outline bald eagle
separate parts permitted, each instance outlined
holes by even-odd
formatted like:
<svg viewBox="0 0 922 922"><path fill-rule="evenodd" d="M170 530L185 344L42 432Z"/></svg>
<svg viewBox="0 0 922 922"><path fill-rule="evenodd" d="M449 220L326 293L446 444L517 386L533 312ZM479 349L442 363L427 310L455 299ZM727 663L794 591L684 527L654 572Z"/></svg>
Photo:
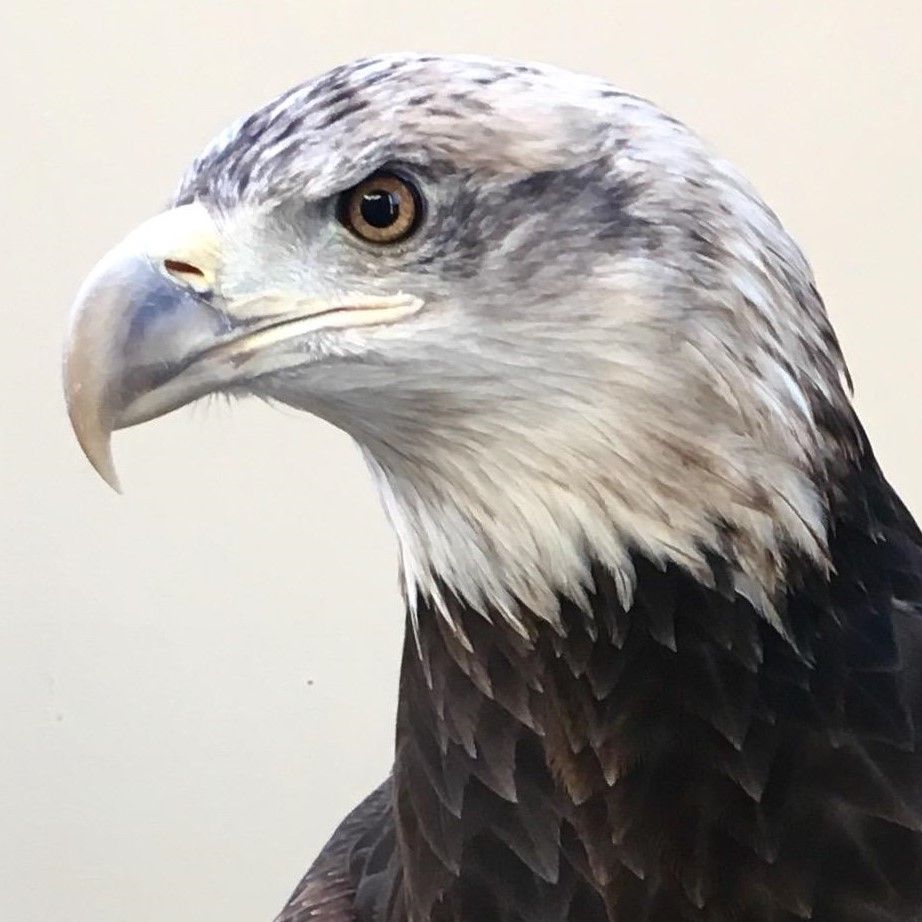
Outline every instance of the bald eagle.
<svg viewBox="0 0 922 922"><path fill-rule="evenodd" d="M94 467L115 486L109 436L214 392L255 395L319 415L355 438L397 537L407 616L392 774L339 827L278 918L280 922L563 922L908 922L922 919L922 635L922 535L880 471L852 408L846 367L805 257L746 180L673 117L601 80L546 67L464 57L393 55L350 63L290 91L222 133L190 167L170 208L139 227L100 261L76 297L65 352L65 391L75 433Z"/></svg>

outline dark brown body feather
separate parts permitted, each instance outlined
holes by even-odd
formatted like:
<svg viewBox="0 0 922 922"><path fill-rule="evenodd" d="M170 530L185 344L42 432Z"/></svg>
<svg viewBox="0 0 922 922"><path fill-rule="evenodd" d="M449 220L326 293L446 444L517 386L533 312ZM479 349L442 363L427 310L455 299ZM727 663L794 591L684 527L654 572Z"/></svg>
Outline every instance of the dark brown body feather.
<svg viewBox="0 0 922 922"><path fill-rule="evenodd" d="M470 640L469 650L434 611L421 610L419 650L409 630L403 657L394 775L346 820L294 894L279 922L403 920L526 922L681 922L908 922L922 919L922 753L915 728L922 727L922 540L915 525L869 457L837 490L830 541L835 572L830 579L795 561L781 610L787 639L727 586L724 561L713 559L714 585L707 588L674 566L662 571L638 557L636 601L625 613L606 573L596 568L592 617L564 604L564 636L542 623L530 644L502 625L460 607L453 614Z"/></svg>

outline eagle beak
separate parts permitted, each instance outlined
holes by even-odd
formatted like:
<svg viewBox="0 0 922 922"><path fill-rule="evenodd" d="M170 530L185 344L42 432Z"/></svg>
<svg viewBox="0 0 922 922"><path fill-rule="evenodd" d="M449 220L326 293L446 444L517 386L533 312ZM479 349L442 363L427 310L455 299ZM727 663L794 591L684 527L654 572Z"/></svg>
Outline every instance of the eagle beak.
<svg viewBox="0 0 922 922"><path fill-rule="evenodd" d="M161 415L212 390L220 382L182 373L191 356L221 340L234 328L214 290L220 262L218 237L214 223L201 204L190 204L166 212L141 225L97 264L81 287L73 305L64 354L64 389L71 422L84 453L102 478L117 491L119 487L111 452L111 432Z"/></svg>
<svg viewBox="0 0 922 922"><path fill-rule="evenodd" d="M141 225L97 264L82 286L73 305L64 353L64 388L70 419L81 448L95 469L111 487L120 490L111 452L111 432L158 417L212 392L312 361L308 338L319 331L388 324L419 311L423 302L411 295L375 296L354 293L324 300L299 292L261 290L230 300L219 290L223 261L220 235L214 220L200 203L191 203L166 212Z"/></svg>

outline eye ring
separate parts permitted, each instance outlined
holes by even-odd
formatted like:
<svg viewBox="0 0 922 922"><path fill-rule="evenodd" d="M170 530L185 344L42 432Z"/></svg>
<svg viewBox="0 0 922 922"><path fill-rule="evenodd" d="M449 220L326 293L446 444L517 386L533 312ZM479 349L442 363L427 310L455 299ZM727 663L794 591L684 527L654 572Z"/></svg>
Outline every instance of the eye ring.
<svg viewBox="0 0 922 922"><path fill-rule="evenodd" d="M340 222L355 235L366 242L385 245L401 242L411 235L417 228L422 217L422 200L418 189L406 178L391 172L381 172L372 175L340 195L338 214Z"/></svg>

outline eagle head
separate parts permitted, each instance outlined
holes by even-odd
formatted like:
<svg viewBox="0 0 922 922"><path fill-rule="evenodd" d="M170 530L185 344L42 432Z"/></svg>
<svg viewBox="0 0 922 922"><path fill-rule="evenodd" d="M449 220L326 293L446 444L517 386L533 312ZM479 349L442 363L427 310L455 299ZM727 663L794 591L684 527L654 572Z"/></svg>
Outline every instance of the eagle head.
<svg viewBox="0 0 922 922"><path fill-rule="evenodd" d="M394 55L352 62L291 90L223 132L192 164L171 207L142 225L101 260L77 295L65 352L65 386L71 419L85 453L107 482L116 483L109 445L111 432L158 416L215 391L274 400L323 417L353 436L367 460L398 538L406 592L412 607L421 593L447 611L452 595L526 630L528 616L554 621L562 596L580 603L591 588L591 564L610 569L626 605L633 588L632 552L709 579L715 554L728 564L736 588L770 617L792 552L824 565L832 470L857 444L844 365L805 258L749 184L684 126L648 102L600 80L551 68L464 57Z"/></svg>

